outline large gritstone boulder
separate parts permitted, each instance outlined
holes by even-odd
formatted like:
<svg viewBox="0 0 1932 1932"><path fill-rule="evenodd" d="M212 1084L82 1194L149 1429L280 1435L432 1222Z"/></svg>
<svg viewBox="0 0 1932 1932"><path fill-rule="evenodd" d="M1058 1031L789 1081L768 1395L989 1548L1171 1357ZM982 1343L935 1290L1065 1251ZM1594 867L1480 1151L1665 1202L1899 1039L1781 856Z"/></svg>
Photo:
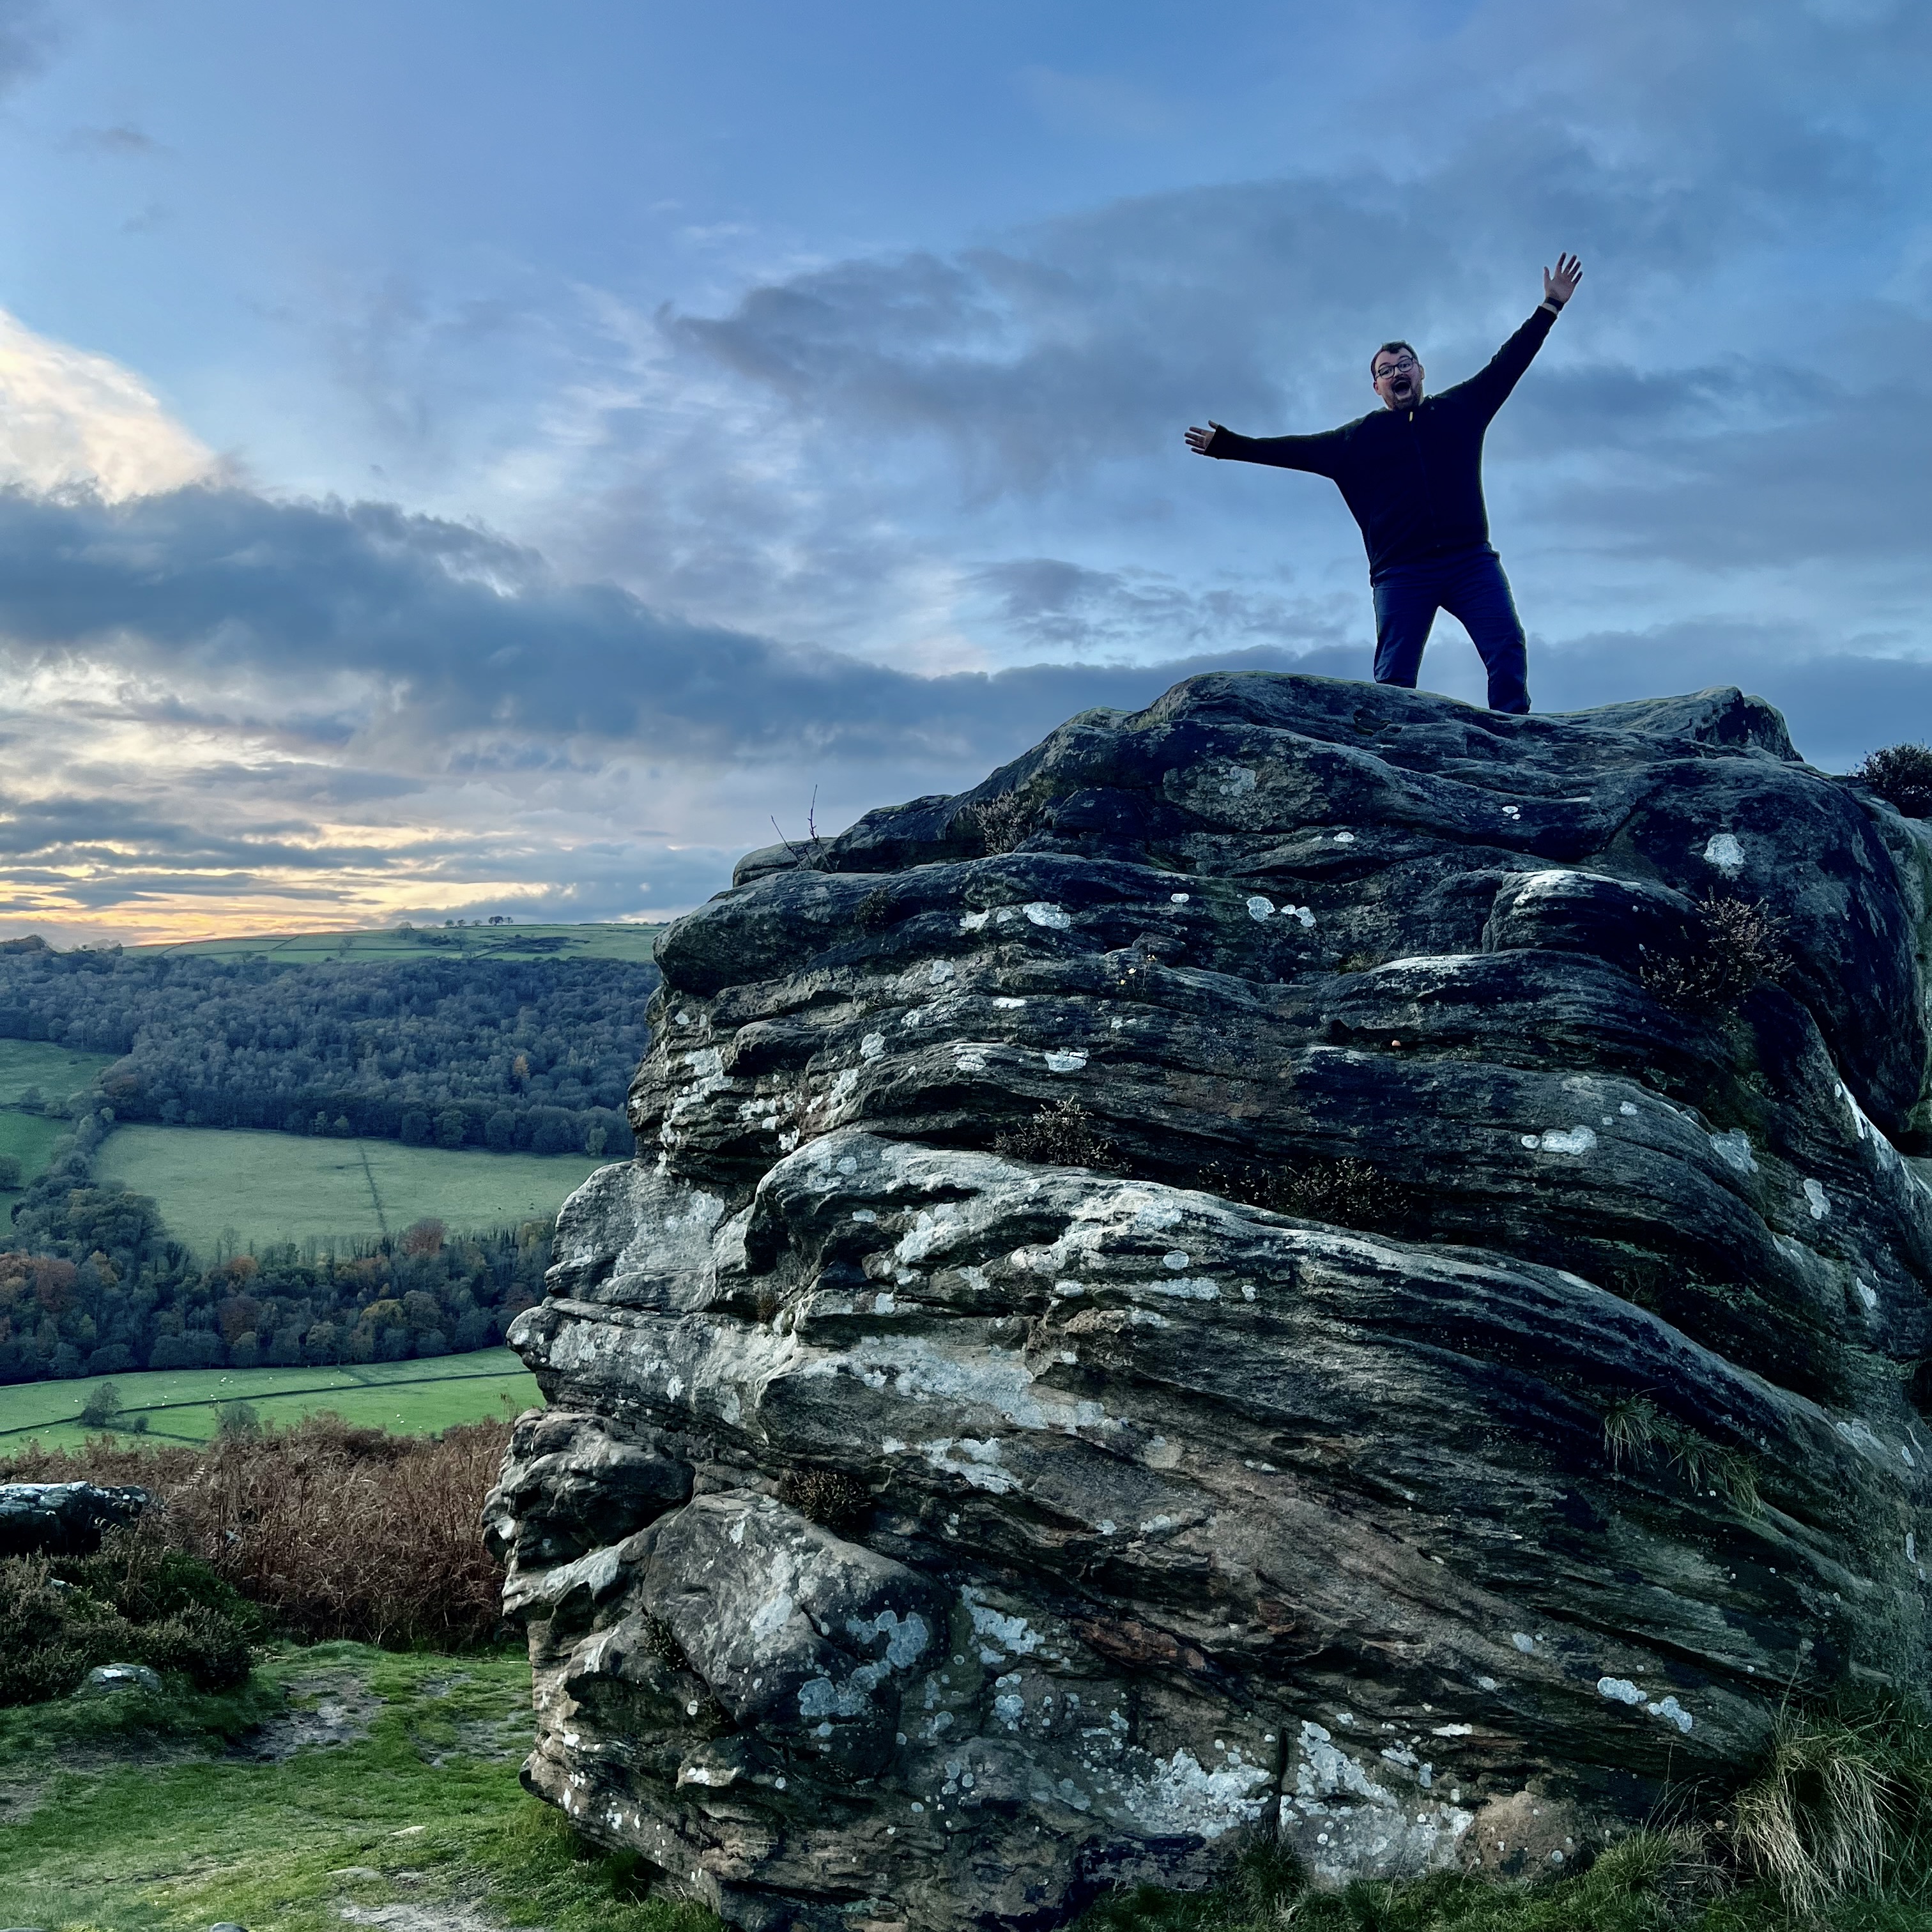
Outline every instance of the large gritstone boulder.
<svg viewBox="0 0 1932 1932"><path fill-rule="evenodd" d="M1086 713L970 794L874 812L838 838L748 860L736 885L666 934L652 1048L632 1095L640 1159L594 1174L564 1211L548 1295L512 1333L552 1406L520 1424L490 1520L536 1671L541 1739L524 1776L594 1840L640 1851L676 1886L753 1928L1048 1927L1117 1882L1204 1884L1256 1834L1277 1834L1327 1880L1478 1864L1516 1873L1573 1863L1687 1786L1721 1793L1760 1751L1779 1702L1843 1686L1928 1688L1924 1420L1932 1199L1910 1156L1927 1146L1928 830L1797 758L1774 712L1735 692L1522 719L1400 691L1301 678L1216 675L1187 681L1142 713Z"/></svg>
<svg viewBox="0 0 1932 1932"><path fill-rule="evenodd" d="M81 1481L56 1484L0 1484L0 1558L22 1555L72 1556L90 1554L98 1550L106 1529L131 1523L152 1500L148 1492L142 1488L103 1486Z"/></svg>

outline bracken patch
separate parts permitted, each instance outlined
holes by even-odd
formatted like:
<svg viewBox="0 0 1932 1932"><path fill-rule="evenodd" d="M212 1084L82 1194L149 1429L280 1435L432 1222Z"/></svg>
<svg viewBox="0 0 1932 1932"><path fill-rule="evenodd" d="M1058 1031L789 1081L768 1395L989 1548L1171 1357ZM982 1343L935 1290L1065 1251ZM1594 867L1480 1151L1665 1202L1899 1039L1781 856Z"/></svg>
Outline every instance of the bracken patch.
<svg viewBox="0 0 1932 1932"><path fill-rule="evenodd" d="M392 1437L318 1414L289 1430L224 1436L204 1447L122 1448L100 1437L76 1452L31 1451L0 1465L0 1480L98 1482L146 1486L158 1498L142 1532L201 1562L290 1634L308 1639L352 1638L400 1648L425 1643L446 1648L488 1641L498 1627L500 1576L478 1534L478 1514L508 1444L508 1424L491 1420L452 1429L436 1438Z"/></svg>

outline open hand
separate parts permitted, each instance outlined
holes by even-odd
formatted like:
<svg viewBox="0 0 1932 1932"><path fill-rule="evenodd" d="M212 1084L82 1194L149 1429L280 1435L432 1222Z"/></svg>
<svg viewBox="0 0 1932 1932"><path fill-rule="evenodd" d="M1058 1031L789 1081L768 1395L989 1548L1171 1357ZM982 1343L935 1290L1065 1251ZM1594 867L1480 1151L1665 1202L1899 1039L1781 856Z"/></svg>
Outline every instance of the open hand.
<svg viewBox="0 0 1932 1932"><path fill-rule="evenodd" d="M1188 447L1196 453L1204 455L1210 454L1210 447L1217 431L1222 427L1210 419L1209 426L1205 429L1191 426L1184 432L1184 440Z"/></svg>
<svg viewBox="0 0 1932 1932"><path fill-rule="evenodd" d="M1574 255L1559 254L1554 273L1546 266L1543 272L1545 298L1561 310L1574 293L1582 276L1580 260Z"/></svg>

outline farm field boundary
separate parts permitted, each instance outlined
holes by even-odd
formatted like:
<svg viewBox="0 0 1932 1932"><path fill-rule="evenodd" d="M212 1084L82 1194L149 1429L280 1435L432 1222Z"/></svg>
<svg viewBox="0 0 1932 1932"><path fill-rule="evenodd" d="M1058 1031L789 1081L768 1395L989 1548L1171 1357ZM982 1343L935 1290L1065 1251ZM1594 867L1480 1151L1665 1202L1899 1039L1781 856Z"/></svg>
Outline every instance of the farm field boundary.
<svg viewBox="0 0 1932 1932"><path fill-rule="evenodd" d="M500 1347L427 1364L420 1360L330 1368L138 1371L110 1378L122 1403L113 1432L124 1436L137 1414L152 1418L144 1434L156 1441L206 1441L217 1432L224 1410L246 1401L262 1422L284 1426L310 1414L331 1410L354 1426L380 1427L393 1434L434 1433L455 1424L542 1404L540 1389L512 1350ZM102 1432L80 1424L78 1416L100 1380L92 1378L0 1387L0 1457L36 1438L46 1448L78 1448L88 1434Z"/></svg>
<svg viewBox="0 0 1932 1932"><path fill-rule="evenodd" d="M228 1249L260 1250L293 1242L346 1250L426 1218L441 1220L450 1230L478 1230L554 1219L566 1196L605 1162L588 1156L502 1154L406 1146L392 1141L291 1136L263 1130L177 1127L141 1124L116 1128L95 1156L97 1176L154 1198L170 1232L204 1262Z"/></svg>

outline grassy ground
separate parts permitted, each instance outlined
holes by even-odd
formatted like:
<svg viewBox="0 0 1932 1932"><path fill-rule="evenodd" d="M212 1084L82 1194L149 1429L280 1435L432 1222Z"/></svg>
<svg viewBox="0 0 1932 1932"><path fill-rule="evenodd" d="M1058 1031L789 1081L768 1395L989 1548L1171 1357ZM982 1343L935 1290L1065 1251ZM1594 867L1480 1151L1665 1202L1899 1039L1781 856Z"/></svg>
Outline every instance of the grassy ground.
<svg viewBox="0 0 1932 1932"><path fill-rule="evenodd" d="M200 1258L212 1258L224 1238L245 1249L314 1239L346 1251L356 1240L399 1232L417 1220L433 1216L455 1230L488 1228L554 1216L566 1197L603 1162L580 1155L541 1156L406 1146L392 1141L297 1136L269 1131L132 1125L116 1130L96 1156L95 1173L156 1198L169 1231Z"/></svg>
<svg viewBox="0 0 1932 1932"><path fill-rule="evenodd" d="M350 1920L403 1932L486 1932L493 1927L544 1926L555 1932L718 1932L717 1922L694 1907L644 1897L636 1866L582 1847L554 1812L521 1792L515 1771L532 1738L526 1664L507 1652L399 1654L337 1642L271 1648L246 1688L222 1695L130 1693L0 1711L0 1922L64 1932L196 1932L224 1922L263 1932L324 1932ZM1926 1932L1932 1911L1904 1897L1843 1899L1814 1913L1790 1914L1764 1889L1716 1882L1688 1834L1649 1832L1622 1841L1576 1877L1514 1885L1450 1873L1403 1884L1359 1882L1339 1893L1312 1893L1288 1863L1257 1852L1214 1892L1184 1896L1142 1888L1106 1898L1081 1922L1081 1932Z"/></svg>
<svg viewBox="0 0 1932 1932"><path fill-rule="evenodd" d="M12 1204L20 1198L26 1184L30 1183L46 1168L56 1142L71 1129L70 1122L12 1107L0 1107L0 1153L16 1156L20 1161L22 1190L0 1190L0 1228L4 1228Z"/></svg>
<svg viewBox="0 0 1932 1932"><path fill-rule="evenodd" d="M345 1918L402 1907L376 1920L401 1932L457 1932L466 1924L541 1925L564 1932L713 1932L717 1922L692 1909L641 1900L626 1863L585 1856L553 1811L522 1792L515 1773L531 1737L528 1669L520 1655L394 1655L346 1642L272 1652L248 1690L222 1696L128 1694L99 1702L76 1699L0 1712L0 1924L117 1932L198 1932L224 1921L263 1932L339 1932ZM224 1741L264 1718L254 1750L286 1750L307 1731L325 1737L278 1759L224 1749Z"/></svg>
<svg viewBox="0 0 1932 1932"><path fill-rule="evenodd" d="M18 1103L29 1088L38 1088L46 1096L60 1101L91 1086L97 1074L112 1062L112 1055L70 1052L51 1042L0 1038L0 1153L20 1159L23 1183L30 1182L45 1168L55 1142L70 1128L68 1120L21 1110ZM0 1190L0 1228L4 1228L12 1206L20 1199L23 1190Z"/></svg>
<svg viewBox="0 0 1932 1932"><path fill-rule="evenodd" d="M370 962L434 956L512 959L554 956L590 959L614 959L650 963L663 925L628 924L431 927L409 934L391 930L271 934L181 942L126 949L132 954L230 957L266 956L283 964L314 964L338 960Z"/></svg>
<svg viewBox="0 0 1932 1932"><path fill-rule="evenodd" d="M59 1100L90 1087L97 1073L113 1063L114 1055L74 1052L50 1042L0 1039L0 1106L15 1106L30 1087L38 1087L46 1096Z"/></svg>
<svg viewBox="0 0 1932 1932"><path fill-rule="evenodd" d="M307 1414L328 1409L357 1426L380 1428L393 1435L431 1435L455 1424L542 1405L538 1385L509 1348L498 1348L429 1360L333 1368L176 1370L130 1373L111 1378L122 1401L123 1424L140 1412L148 1416L148 1439L206 1441L214 1436L224 1407L237 1401L249 1402L261 1421L284 1428ZM46 1448L79 1448L91 1432L74 1419L98 1384L91 1379L0 1386L0 1456L37 1439Z"/></svg>

